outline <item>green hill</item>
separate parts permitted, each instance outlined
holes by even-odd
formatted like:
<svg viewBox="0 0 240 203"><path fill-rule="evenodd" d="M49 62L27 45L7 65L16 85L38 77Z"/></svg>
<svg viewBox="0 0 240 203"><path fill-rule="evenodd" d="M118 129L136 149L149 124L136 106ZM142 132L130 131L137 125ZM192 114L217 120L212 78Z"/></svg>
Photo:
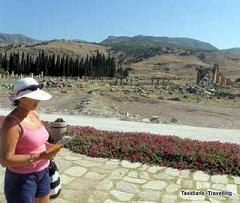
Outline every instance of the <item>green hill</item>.
<svg viewBox="0 0 240 203"><path fill-rule="evenodd" d="M111 36L101 42L101 44L107 45L110 46L128 46L126 47L133 46L156 47L160 47L165 46L169 47L188 48L196 49L211 50L216 50L218 49L209 43L203 42L198 40L187 38L179 38L159 37L137 35L139 36L129 37L124 36L120 37L117 37Z"/></svg>

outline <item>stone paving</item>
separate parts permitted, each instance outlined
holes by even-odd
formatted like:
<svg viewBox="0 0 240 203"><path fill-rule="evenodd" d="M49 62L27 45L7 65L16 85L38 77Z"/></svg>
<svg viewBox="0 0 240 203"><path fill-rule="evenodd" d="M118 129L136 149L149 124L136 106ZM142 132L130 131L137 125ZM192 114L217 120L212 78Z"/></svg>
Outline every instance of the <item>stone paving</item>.
<svg viewBox="0 0 240 203"><path fill-rule="evenodd" d="M114 203L121 202L144 203L153 203L157 202L170 203L178 202L183 203L187 202L202 203L213 202L211 203L226 202L235 203L240 202L240 177L224 175L209 175L201 171L191 172L188 170L179 170L171 168L149 165L138 163L131 163L127 161L122 161L113 159L93 158L87 156L74 153L64 148L55 159L60 170L62 181L62 191L59 197L51 202L54 203ZM0 202L6 202L3 193L3 188L4 168L0 169L0 182L1 186L0 195Z"/></svg>

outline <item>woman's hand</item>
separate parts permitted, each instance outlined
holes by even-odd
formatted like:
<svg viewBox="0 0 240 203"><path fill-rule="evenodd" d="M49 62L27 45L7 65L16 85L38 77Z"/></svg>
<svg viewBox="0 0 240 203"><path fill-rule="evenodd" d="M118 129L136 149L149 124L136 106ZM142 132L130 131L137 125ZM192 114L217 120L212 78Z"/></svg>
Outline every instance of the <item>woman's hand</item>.
<svg viewBox="0 0 240 203"><path fill-rule="evenodd" d="M49 142L46 142L45 145L46 145L46 149L48 149L54 144L50 144Z"/></svg>
<svg viewBox="0 0 240 203"><path fill-rule="evenodd" d="M58 150L57 150L50 152L46 150L46 151L40 153L39 155L39 159L43 159L52 160L60 150L59 148Z"/></svg>

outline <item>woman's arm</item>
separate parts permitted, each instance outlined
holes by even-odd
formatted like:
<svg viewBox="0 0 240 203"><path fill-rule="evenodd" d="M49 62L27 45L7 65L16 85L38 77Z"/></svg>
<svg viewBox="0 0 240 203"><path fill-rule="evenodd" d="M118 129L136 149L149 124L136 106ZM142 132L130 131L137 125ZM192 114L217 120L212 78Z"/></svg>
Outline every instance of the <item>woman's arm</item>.
<svg viewBox="0 0 240 203"><path fill-rule="evenodd" d="M2 166L8 167L21 166L26 165L31 163L30 160L31 159L30 155L16 155L15 153L16 145L19 139L19 136L21 131L18 125L15 120L10 119L6 119L3 124L2 129L1 136L1 148L0 159ZM37 160L38 158L36 157L32 157Z"/></svg>
<svg viewBox="0 0 240 203"><path fill-rule="evenodd" d="M11 167L28 165L29 164L33 161L37 161L41 159L46 159L48 160L53 159L60 150L58 150L48 153L50 152L45 151L41 153L37 153L32 155L27 155L15 154L15 151L17 143L18 142L21 131L16 122L11 120L11 121L7 119L3 124L0 139L1 137L0 156L0 162L3 167Z"/></svg>

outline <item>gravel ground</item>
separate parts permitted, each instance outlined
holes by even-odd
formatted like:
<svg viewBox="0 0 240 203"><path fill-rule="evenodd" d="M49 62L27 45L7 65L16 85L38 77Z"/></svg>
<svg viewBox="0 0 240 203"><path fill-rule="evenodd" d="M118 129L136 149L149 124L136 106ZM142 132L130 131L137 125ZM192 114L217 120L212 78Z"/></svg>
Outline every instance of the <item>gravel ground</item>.
<svg viewBox="0 0 240 203"><path fill-rule="evenodd" d="M46 88L47 91L53 94L53 98L46 102L41 102L38 109L40 113L67 113L82 116L87 115L100 118L105 117L105 118L112 117L119 119L131 121L138 121L147 120L154 116L159 118L159 122L163 124L171 123L173 119L175 124L183 125L187 125L199 127L205 127L227 129L240 129L240 109L239 107L240 101L234 102L230 100L225 101L226 104L209 104L202 98L202 102L175 101L167 100L166 97L176 97L173 95L164 96L164 100L155 98L149 98L135 95L131 95L127 92L125 93L120 90L125 89L131 89L131 87L120 86L114 87L119 89L115 92L111 91L112 86L106 85L101 85L101 83L93 84L86 82L82 84L84 88ZM9 108L10 105L7 97L10 91L3 87L0 91L0 108Z"/></svg>

